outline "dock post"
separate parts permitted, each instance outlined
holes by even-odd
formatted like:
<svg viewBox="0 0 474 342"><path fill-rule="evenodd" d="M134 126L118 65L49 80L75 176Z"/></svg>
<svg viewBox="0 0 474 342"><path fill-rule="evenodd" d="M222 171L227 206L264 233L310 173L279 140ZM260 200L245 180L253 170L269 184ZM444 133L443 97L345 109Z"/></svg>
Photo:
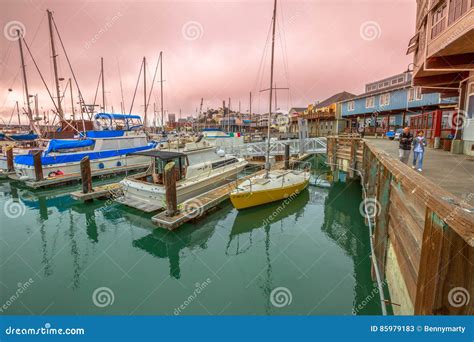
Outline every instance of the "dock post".
<svg viewBox="0 0 474 342"><path fill-rule="evenodd" d="M167 216L174 216L177 212L177 198L176 185L175 162L170 162L165 165L164 171L165 193L166 200L167 212Z"/></svg>
<svg viewBox="0 0 474 342"><path fill-rule="evenodd" d="M285 144L285 148L284 165L284 166L287 171L290 167L290 162L289 164L290 158L290 146L289 144Z"/></svg>
<svg viewBox="0 0 474 342"><path fill-rule="evenodd" d="M85 156L85 157L81 159L80 164L81 177L82 185L82 192L85 194L92 192L92 179L91 172L90 161L88 156Z"/></svg>
<svg viewBox="0 0 474 342"><path fill-rule="evenodd" d="M40 181L44 179L42 167L42 163L41 158L42 151L35 151L33 155L33 159L35 175L35 179L36 181Z"/></svg>
<svg viewBox="0 0 474 342"><path fill-rule="evenodd" d="M7 148L6 146L6 151L7 167L7 171L10 172L14 171L14 165L13 152L13 148L12 146L8 146Z"/></svg>

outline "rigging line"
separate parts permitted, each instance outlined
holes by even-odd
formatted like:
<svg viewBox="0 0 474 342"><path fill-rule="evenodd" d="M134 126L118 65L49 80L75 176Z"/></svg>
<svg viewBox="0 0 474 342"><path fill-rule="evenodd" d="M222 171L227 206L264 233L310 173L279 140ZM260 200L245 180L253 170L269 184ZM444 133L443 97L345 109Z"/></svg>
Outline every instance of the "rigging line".
<svg viewBox="0 0 474 342"><path fill-rule="evenodd" d="M144 65L144 61L142 61L138 77L134 93L132 100L130 109L129 114L133 113L132 112L133 107L136 95L140 80L142 71Z"/></svg>
<svg viewBox="0 0 474 342"><path fill-rule="evenodd" d="M151 94L152 94L155 81L158 70L159 65L161 62L161 53L160 56L157 62L156 69L155 67L155 72L152 80L150 92L148 97L147 102L145 106L145 112L148 108L149 102L150 102Z"/></svg>
<svg viewBox="0 0 474 342"><path fill-rule="evenodd" d="M66 59L73 77L79 94L79 101L83 103L84 105L84 99L81 91L75 74L72 68L68 55L66 51L61 37L54 18L53 16L52 21L54 26L62 48ZM88 111L89 119L92 119L92 113L89 113L88 108L85 109ZM83 128L85 131L85 124L83 119Z"/></svg>
<svg viewBox="0 0 474 342"><path fill-rule="evenodd" d="M22 39L33 62L48 93L51 99L56 110L54 115L58 116L59 110L49 89L39 68L33 56L29 47L24 38L22 38ZM68 122L65 119L64 122L75 130L79 133L80 133L77 129ZM55 121L54 120L55 116L53 119L53 123ZM60 99L57 100L60 101Z"/></svg>
<svg viewBox="0 0 474 342"><path fill-rule="evenodd" d="M12 119L16 109L16 105L15 105L12 111L9 121L7 126L10 126Z"/></svg>

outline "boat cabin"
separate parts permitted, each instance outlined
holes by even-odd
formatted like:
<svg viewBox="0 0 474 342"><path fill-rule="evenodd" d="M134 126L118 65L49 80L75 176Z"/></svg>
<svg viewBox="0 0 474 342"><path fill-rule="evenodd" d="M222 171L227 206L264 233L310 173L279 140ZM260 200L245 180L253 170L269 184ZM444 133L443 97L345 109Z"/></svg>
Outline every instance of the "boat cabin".
<svg viewBox="0 0 474 342"><path fill-rule="evenodd" d="M151 151L136 152L130 155L148 156L152 158L152 168L151 179L148 175L145 180L151 183L164 185L164 170L167 163L174 162L175 166L176 181L184 180L186 178L186 174L189 163L187 156L185 154L178 152L165 151L153 150L149 150Z"/></svg>

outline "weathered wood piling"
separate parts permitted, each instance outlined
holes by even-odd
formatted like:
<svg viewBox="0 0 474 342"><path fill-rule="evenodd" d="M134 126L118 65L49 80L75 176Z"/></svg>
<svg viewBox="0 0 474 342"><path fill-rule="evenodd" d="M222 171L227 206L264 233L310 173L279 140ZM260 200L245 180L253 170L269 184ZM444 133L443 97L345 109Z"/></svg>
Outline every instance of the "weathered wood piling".
<svg viewBox="0 0 474 342"><path fill-rule="evenodd" d="M176 171L175 173L176 168L174 162L170 162L165 165L164 171L164 179L166 202L166 212L167 216L172 216L176 215L177 211L177 202L176 179Z"/></svg>
<svg viewBox="0 0 474 342"><path fill-rule="evenodd" d="M37 150L39 151L34 151L33 156L33 160L35 175L35 180L37 181L41 181L44 179L43 172L41 157L42 151Z"/></svg>
<svg viewBox="0 0 474 342"><path fill-rule="evenodd" d="M7 148L6 146L6 152L7 170L9 172L13 172L14 170L14 163L13 148L12 146L8 146Z"/></svg>

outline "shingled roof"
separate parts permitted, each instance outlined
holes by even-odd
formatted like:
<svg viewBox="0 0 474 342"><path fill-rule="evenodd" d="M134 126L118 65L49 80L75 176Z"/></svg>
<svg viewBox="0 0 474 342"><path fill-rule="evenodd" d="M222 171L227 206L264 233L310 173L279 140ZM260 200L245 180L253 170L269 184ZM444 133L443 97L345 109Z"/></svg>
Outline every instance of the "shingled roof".
<svg viewBox="0 0 474 342"><path fill-rule="evenodd" d="M334 95L323 101L317 104L312 108L317 109L318 109L326 107L334 103L340 102L343 101L356 97L356 95L345 91Z"/></svg>

